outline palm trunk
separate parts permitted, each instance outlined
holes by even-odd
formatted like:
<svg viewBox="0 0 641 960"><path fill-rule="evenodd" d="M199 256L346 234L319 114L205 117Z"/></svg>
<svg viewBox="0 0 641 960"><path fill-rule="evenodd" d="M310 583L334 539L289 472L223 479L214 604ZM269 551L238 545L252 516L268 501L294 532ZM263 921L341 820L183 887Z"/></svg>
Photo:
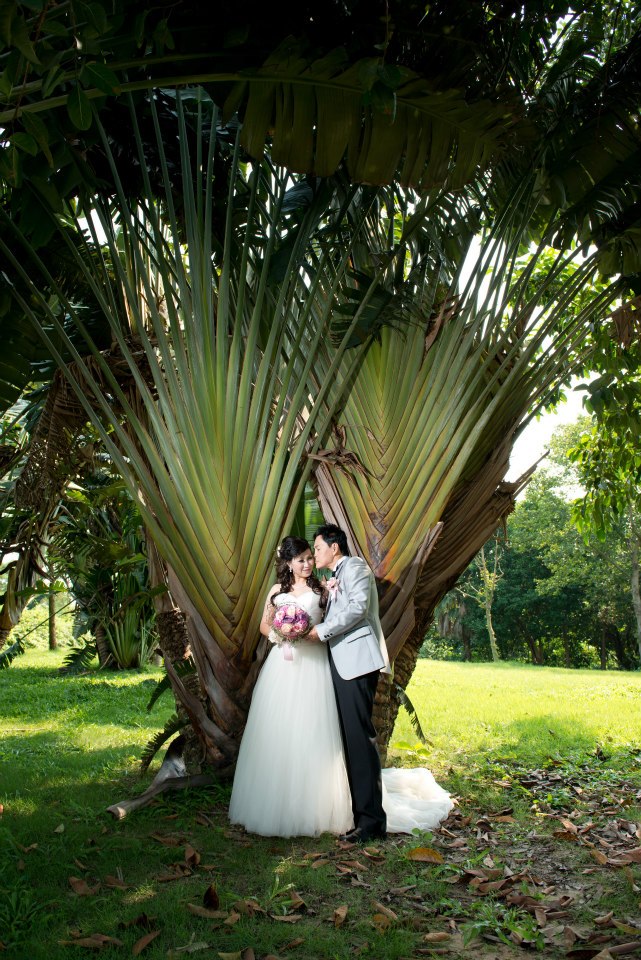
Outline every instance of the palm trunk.
<svg viewBox="0 0 641 960"><path fill-rule="evenodd" d="M103 624L98 623L94 629L94 637L99 664L101 668L107 667L113 659L109 645L105 628Z"/></svg>

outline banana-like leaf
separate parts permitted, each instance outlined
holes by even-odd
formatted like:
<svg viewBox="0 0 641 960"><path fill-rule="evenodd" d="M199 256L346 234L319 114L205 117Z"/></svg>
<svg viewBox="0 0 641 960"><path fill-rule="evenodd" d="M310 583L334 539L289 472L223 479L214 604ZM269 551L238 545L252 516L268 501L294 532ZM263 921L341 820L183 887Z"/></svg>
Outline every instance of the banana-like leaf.
<svg viewBox="0 0 641 960"><path fill-rule="evenodd" d="M380 61L372 59L349 63L345 51L338 48L315 62L305 58L294 40L286 40L257 71L249 73L232 88L223 111L228 118L239 109L243 118L242 144L251 156L261 157L269 136L272 160L296 172L314 171L319 177L332 176L345 156L350 177L357 182L388 184L397 174L401 184L423 191L447 183L453 188L460 188L489 162L515 121L506 105L485 101L467 102L458 90L435 90L432 82L405 67L395 69L394 82L387 86L375 83L380 72ZM387 92L387 97L372 98L371 88Z"/></svg>

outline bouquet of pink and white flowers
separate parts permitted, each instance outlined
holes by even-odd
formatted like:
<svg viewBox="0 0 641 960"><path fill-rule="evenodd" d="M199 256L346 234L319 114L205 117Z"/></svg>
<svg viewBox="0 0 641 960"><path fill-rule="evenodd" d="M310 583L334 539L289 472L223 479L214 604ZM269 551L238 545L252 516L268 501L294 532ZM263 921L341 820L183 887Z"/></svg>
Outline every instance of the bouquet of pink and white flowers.
<svg viewBox="0 0 641 960"><path fill-rule="evenodd" d="M301 639L310 631L312 625L310 617L306 610L300 607L294 602L286 602L277 607L272 623L272 628L281 640L291 643Z"/></svg>

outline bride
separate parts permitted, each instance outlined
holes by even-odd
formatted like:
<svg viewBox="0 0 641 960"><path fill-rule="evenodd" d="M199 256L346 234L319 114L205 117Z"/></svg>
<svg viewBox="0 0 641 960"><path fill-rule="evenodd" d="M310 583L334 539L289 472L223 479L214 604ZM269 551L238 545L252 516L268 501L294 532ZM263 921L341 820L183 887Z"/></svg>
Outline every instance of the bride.
<svg viewBox="0 0 641 960"><path fill-rule="evenodd" d="M238 757L229 811L230 822L241 824L250 832L266 836L317 836L324 832L343 834L354 825L348 780L343 755L342 740L326 645L302 640L293 645L275 643L258 677ZM431 829L446 817L454 802L425 768L405 769L383 769L383 800L389 833ZM276 639L271 627L275 611L281 604L294 602L305 609L313 625L321 622L327 598L319 580L313 574L314 561L307 541L296 537L286 537L279 548L276 566L278 582L270 589L260 626L261 634Z"/></svg>

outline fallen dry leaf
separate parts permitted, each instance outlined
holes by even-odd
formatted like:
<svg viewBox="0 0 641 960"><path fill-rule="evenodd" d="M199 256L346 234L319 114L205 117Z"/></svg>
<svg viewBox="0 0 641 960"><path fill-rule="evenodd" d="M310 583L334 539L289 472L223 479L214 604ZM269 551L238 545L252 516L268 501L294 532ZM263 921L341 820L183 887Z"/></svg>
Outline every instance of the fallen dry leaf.
<svg viewBox="0 0 641 960"><path fill-rule="evenodd" d="M170 846L175 847L180 845L180 841L175 837L163 835L156 833L151 833L150 837L160 843L166 846ZM181 949L180 947L175 949Z"/></svg>
<svg viewBox="0 0 641 960"><path fill-rule="evenodd" d="M440 853L432 848L422 847L416 847L407 852L408 859L419 862L422 862L438 864L444 863L444 859Z"/></svg>
<svg viewBox="0 0 641 960"><path fill-rule="evenodd" d="M152 931L146 934L135 943L132 949L132 956L138 956L160 933L159 929L155 931Z"/></svg>
<svg viewBox="0 0 641 960"><path fill-rule="evenodd" d="M307 908L307 904L297 891L293 891L288 895L287 907L289 911L303 910Z"/></svg>
<svg viewBox="0 0 641 960"><path fill-rule="evenodd" d="M251 899L244 900L238 901L233 904L233 909L242 915L253 916L258 913L265 914L266 912L264 908L255 900Z"/></svg>
<svg viewBox="0 0 641 960"><path fill-rule="evenodd" d="M629 934L633 936L641 936L641 930L637 927L633 926L630 924L620 921L616 919L613 919L612 923L614 927L624 933Z"/></svg>
<svg viewBox="0 0 641 960"><path fill-rule="evenodd" d="M186 878L192 876L192 871L186 863L182 862L178 862L170 865L170 868L173 872L169 874L160 875L156 878L158 882L164 883Z"/></svg>
<svg viewBox="0 0 641 960"><path fill-rule="evenodd" d="M390 927L392 922L385 914L381 913L375 913L372 918L372 923L377 930L381 933L385 933Z"/></svg>
<svg viewBox="0 0 641 960"><path fill-rule="evenodd" d="M361 862L356 860L342 860L337 863L337 867L339 866L346 867L350 869L364 871L368 871L369 867Z"/></svg>
<svg viewBox="0 0 641 960"><path fill-rule="evenodd" d="M293 949L301 945L305 942L303 937L299 937L290 941L281 947L280 946L281 951Z"/></svg>
<svg viewBox="0 0 641 960"><path fill-rule="evenodd" d="M79 896L84 896L95 895L100 888L100 882L91 888L84 879L83 879L72 876L68 878L69 884L74 891Z"/></svg>
<svg viewBox="0 0 641 960"><path fill-rule="evenodd" d="M605 915L599 917L595 917L593 921L595 925L603 927L606 926L612 926L611 922L613 917L613 911L611 911Z"/></svg>
<svg viewBox="0 0 641 960"><path fill-rule="evenodd" d="M607 864L608 860L607 856L601 851L595 848L591 848L589 851L591 857L598 863L602 865Z"/></svg>
<svg viewBox="0 0 641 960"><path fill-rule="evenodd" d="M201 855L188 843L185 848L185 861L191 868L195 867L199 865L201 860Z"/></svg>
<svg viewBox="0 0 641 960"><path fill-rule="evenodd" d="M387 907L383 904L375 900L373 905L376 910L387 917L390 921L394 921L398 919L398 915L394 911Z"/></svg>
<svg viewBox="0 0 641 960"><path fill-rule="evenodd" d="M88 937L81 937L67 941L58 941L61 945L68 946L77 946L95 950L99 950L108 945L111 945L120 947L124 946L123 942L116 938L100 934L94 934Z"/></svg>
<svg viewBox="0 0 641 960"><path fill-rule="evenodd" d="M337 928L343 925L345 921L348 911L348 905L342 905L334 910L333 919L334 926Z"/></svg>
<svg viewBox="0 0 641 960"><path fill-rule="evenodd" d="M207 887L203 896L203 905L212 910L218 909L220 904L219 900L219 896L215 885L212 884Z"/></svg>
<svg viewBox="0 0 641 960"><path fill-rule="evenodd" d="M608 863L615 866L624 865L632 863L641 863L641 848L637 848L623 853L614 858L609 859Z"/></svg>
<svg viewBox="0 0 641 960"><path fill-rule="evenodd" d="M104 885L110 888L124 889L128 889L128 885L121 879L117 877L111 875L107 875L104 880Z"/></svg>
<svg viewBox="0 0 641 960"><path fill-rule="evenodd" d="M425 935L423 938L424 942L435 943L446 942L451 940L451 935L445 932L433 932Z"/></svg>
<svg viewBox="0 0 641 960"><path fill-rule="evenodd" d="M227 911L222 911L218 909L213 909L187 902L187 910L194 915L204 918L211 919L220 919L227 918L229 915Z"/></svg>

